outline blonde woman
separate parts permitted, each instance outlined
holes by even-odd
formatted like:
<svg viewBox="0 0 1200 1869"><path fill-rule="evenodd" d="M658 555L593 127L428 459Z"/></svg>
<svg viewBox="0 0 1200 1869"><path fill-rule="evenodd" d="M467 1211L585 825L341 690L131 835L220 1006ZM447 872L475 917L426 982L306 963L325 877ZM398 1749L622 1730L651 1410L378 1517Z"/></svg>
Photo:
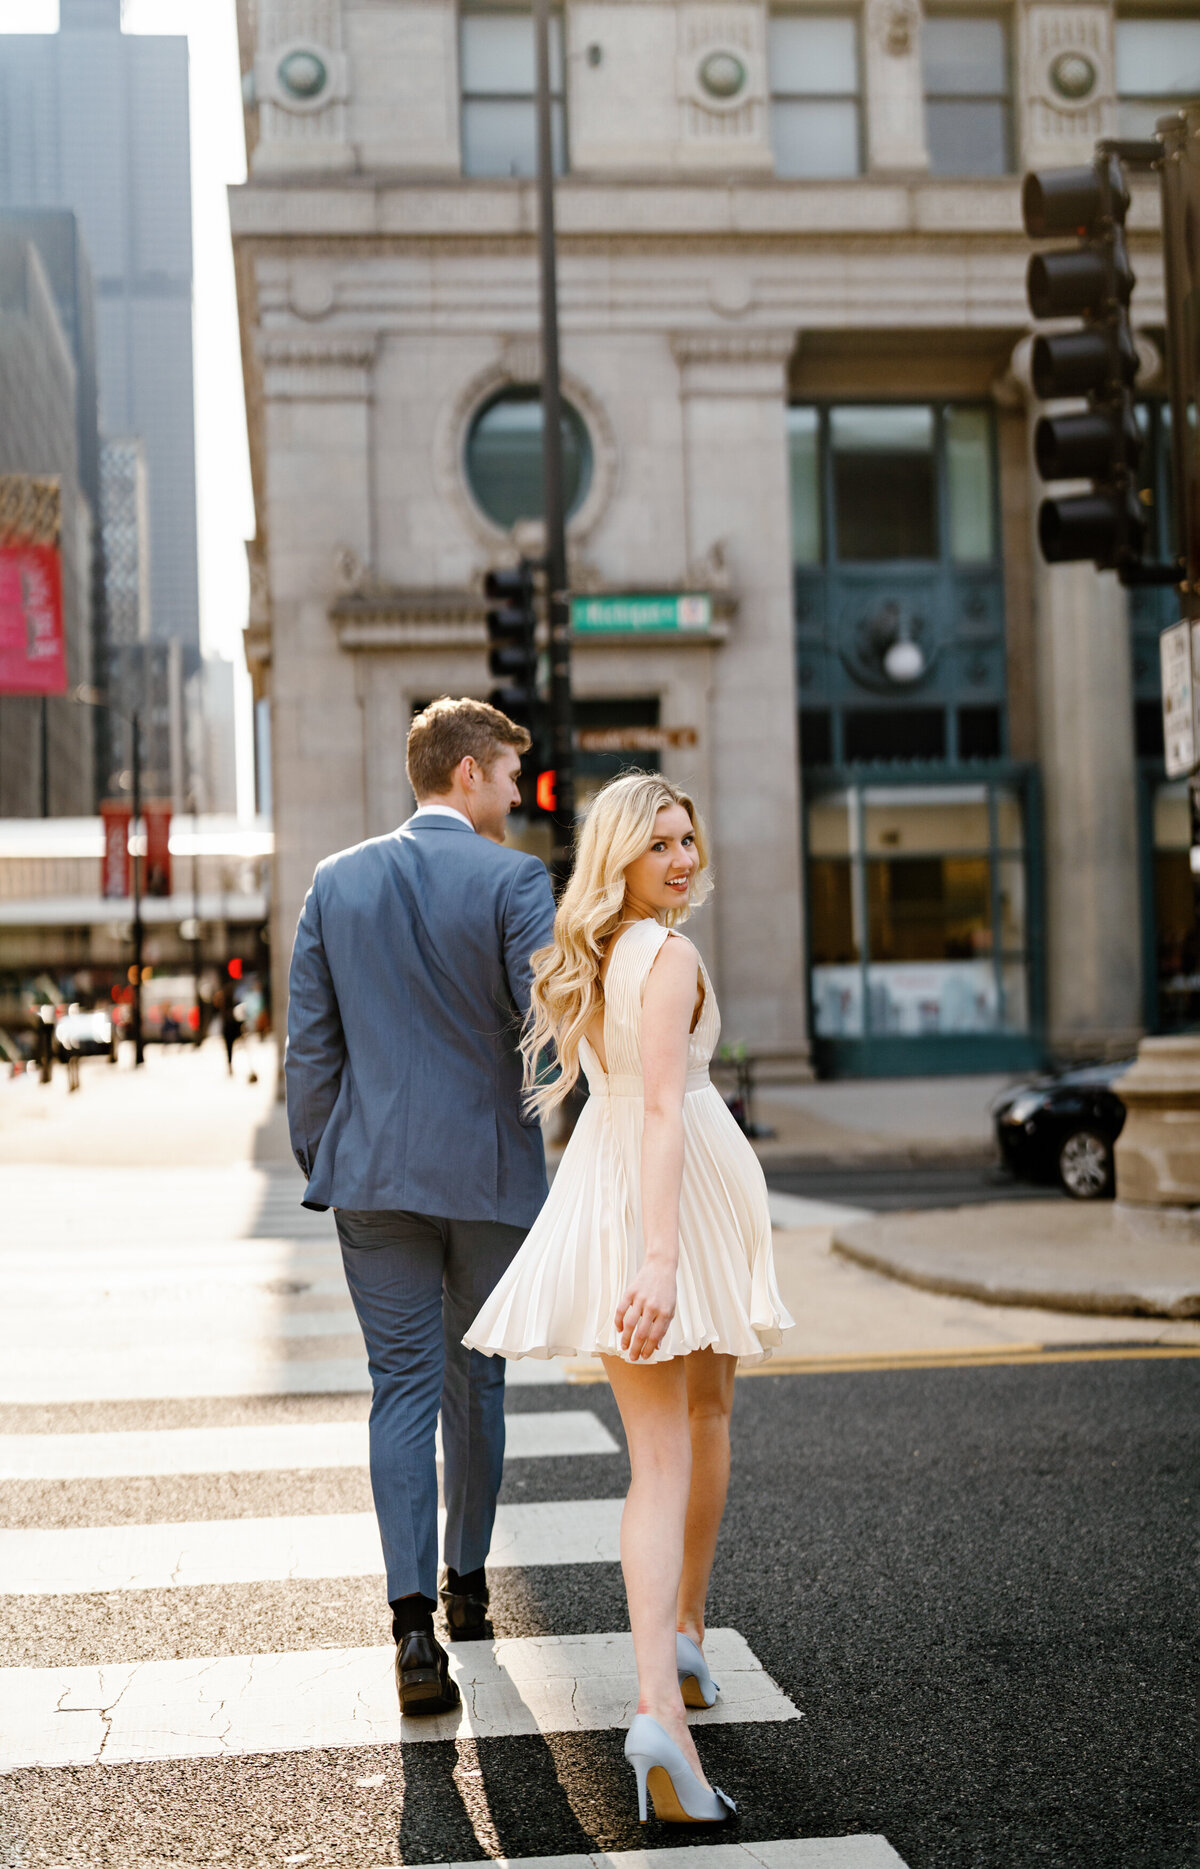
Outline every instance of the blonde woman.
<svg viewBox="0 0 1200 1869"><path fill-rule="evenodd" d="M704 1660L705 1601L729 1477L729 1425L736 1363L761 1361L790 1322L775 1284L766 1189L760 1165L707 1074L720 1029L717 1004L699 953L676 928L710 891L704 830L689 796L660 776L634 772L615 779L596 798L581 834L576 867L556 914L553 941L535 954L531 1010L522 1044L528 1100L543 1116L566 1096L583 1069L591 1092L538 1220L464 1339L474 1350L506 1357L599 1354L618 1403L630 1453L631 1481L622 1519L621 1553L639 1680L639 1703L624 1749L637 1774L640 1818L646 1820L648 1791L658 1818L671 1822L721 1822L735 1807L705 1779L686 1721L685 1707L712 1706L719 1691ZM538 1084L538 1060L552 1042L560 1070L552 1084Z"/></svg>

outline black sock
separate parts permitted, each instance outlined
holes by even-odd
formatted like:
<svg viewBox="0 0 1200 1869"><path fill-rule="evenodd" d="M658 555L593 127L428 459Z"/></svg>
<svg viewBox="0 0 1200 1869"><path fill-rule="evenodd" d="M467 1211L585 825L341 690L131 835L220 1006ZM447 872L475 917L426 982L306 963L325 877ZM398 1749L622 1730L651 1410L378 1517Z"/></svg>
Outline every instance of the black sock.
<svg viewBox="0 0 1200 1869"><path fill-rule="evenodd" d="M468 1573L459 1574L451 1567L447 1568L447 1588L450 1593L487 1597L487 1590L485 1570L481 1567Z"/></svg>
<svg viewBox="0 0 1200 1869"><path fill-rule="evenodd" d="M433 1634L433 1611L436 1606L434 1602L420 1594L413 1594L389 1603L393 1613L393 1639L398 1642L405 1636L414 1632Z"/></svg>

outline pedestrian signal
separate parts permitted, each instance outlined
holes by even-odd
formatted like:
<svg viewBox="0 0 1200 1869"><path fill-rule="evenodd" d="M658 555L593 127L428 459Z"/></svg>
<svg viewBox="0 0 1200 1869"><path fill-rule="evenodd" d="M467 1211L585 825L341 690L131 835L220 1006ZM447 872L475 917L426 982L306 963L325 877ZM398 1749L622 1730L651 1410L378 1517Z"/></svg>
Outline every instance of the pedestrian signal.
<svg viewBox="0 0 1200 1869"><path fill-rule="evenodd" d="M489 672L498 685L489 692L488 701L533 734L538 704L537 677L536 618L532 568L525 560L517 566L491 570L484 579L484 593L489 605L485 615Z"/></svg>
<svg viewBox="0 0 1200 1869"><path fill-rule="evenodd" d="M556 774L552 768L538 773L535 796L538 809L553 816L557 806L556 787Z"/></svg>

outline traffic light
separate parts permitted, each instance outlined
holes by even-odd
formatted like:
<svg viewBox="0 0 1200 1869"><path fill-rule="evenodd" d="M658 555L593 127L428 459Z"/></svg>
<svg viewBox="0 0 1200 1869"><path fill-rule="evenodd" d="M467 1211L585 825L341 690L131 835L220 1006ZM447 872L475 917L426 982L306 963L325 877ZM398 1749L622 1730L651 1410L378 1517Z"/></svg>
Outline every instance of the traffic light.
<svg viewBox="0 0 1200 1869"><path fill-rule="evenodd" d="M486 614L489 672L500 685L489 691L488 702L534 734L538 702L536 624L532 567L523 560L519 566L490 571L485 578L484 593L489 605Z"/></svg>
<svg viewBox="0 0 1200 1869"><path fill-rule="evenodd" d="M1032 350L1032 380L1039 400L1086 397L1086 412L1042 415L1034 433L1036 469L1044 481L1090 479L1092 491L1046 498L1038 510L1038 535L1043 557L1050 563L1092 560L1098 567L1136 576L1146 541L1146 525L1135 482L1140 440L1133 409L1132 387L1139 364L1129 316L1135 279L1126 250L1124 224L1130 198L1119 156L1101 145L1090 166L1026 174L1022 191L1024 226L1031 238L1075 235L1077 247L1033 254L1027 270L1027 297L1035 320L1081 318L1082 329L1036 336Z"/></svg>

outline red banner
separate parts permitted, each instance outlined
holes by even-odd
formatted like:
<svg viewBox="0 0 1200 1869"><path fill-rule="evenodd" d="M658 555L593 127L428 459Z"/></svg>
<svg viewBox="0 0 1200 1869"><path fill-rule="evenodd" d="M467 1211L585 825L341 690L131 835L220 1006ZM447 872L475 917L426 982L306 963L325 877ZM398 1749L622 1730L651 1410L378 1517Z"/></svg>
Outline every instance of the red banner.
<svg viewBox="0 0 1200 1869"><path fill-rule="evenodd" d="M171 866L169 838L172 811L170 803L153 802L145 805L143 811L146 834L146 852L143 885L143 893L148 896L167 897L172 893Z"/></svg>
<svg viewBox="0 0 1200 1869"><path fill-rule="evenodd" d="M0 694L63 695L68 687L62 605L60 556L57 546L46 544L13 544L0 546Z"/></svg>
<svg viewBox="0 0 1200 1869"><path fill-rule="evenodd" d="M101 806L104 846L102 858L101 893L104 899L127 898L130 894L129 834L131 821L131 807L126 801L104 801Z"/></svg>

